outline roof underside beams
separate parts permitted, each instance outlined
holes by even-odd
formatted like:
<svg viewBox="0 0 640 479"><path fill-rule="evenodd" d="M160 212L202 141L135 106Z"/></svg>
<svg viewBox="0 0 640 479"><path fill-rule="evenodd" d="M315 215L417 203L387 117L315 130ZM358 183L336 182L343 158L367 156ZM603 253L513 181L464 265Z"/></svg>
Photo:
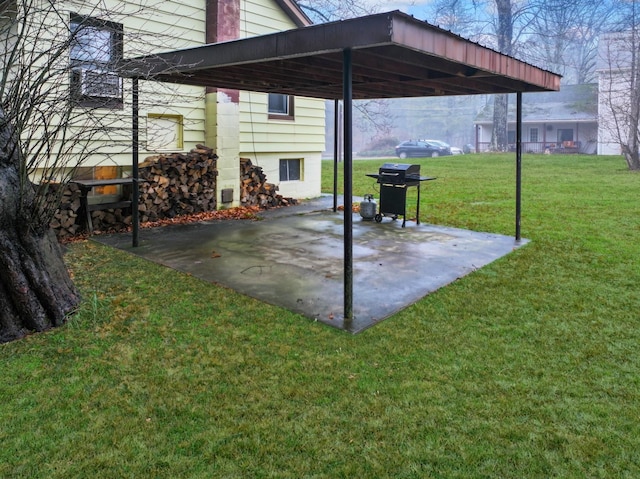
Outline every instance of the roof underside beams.
<svg viewBox="0 0 640 479"><path fill-rule="evenodd" d="M167 82L332 99L342 99L343 49L352 49L353 99L482 94L559 90L559 76L484 47L398 12L391 12L342 22L313 26L270 35L211 45L132 60L129 64L130 75Z"/></svg>

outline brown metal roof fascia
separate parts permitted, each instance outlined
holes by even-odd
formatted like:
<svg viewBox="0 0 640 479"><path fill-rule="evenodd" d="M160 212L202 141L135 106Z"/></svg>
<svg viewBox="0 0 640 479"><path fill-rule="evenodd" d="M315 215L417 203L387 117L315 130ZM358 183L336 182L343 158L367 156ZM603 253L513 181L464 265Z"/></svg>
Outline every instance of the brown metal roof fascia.
<svg viewBox="0 0 640 479"><path fill-rule="evenodd" d="M347 48L359 48L390 43L390 14L380 14L361 18L322 24L270 34L169 52L135 58L125 62L124 75L129 76L141 75L150 77L157 74L190 73L211 68L219 68L248 63L261 63L275 60L317 55L329 52L340 52Z"/></svg>
<svg viewBox="0 0 640 479"><path fill-rule="evenodd" d="M392 21L392 38L394 43L460 64L499 75L525 81L540 87L540 91L549 90L560 90L560 76L472 42L450 32L432 26L426 29L424 23L399 12L393 12Z"/></svg>
<svg viewBox="0 0 640 479"><path fill-rule="evenodd" d="M267 92L277 92L312 97L342 99L342 53L345 48L352 49L353 67L353 97L357 99L420 96L542 91L559 89L560 76L499 53L399 12L392 12L303 28L261 36L208 45L130 60L125 67L130 72L128 76L139 76L169 82Z"/></svg>

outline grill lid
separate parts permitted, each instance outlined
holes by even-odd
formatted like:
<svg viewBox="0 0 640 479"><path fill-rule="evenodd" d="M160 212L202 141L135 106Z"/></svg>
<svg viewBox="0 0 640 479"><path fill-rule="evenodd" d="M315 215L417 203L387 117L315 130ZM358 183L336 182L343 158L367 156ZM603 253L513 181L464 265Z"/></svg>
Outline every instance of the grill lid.
<svg viewBox="0 0 640 479"><path fill-rule="evenodd" d="M416 165L395 163L384 163L379 170L379 182L402 184L409 180L420 180L420 165Z"/></svg>

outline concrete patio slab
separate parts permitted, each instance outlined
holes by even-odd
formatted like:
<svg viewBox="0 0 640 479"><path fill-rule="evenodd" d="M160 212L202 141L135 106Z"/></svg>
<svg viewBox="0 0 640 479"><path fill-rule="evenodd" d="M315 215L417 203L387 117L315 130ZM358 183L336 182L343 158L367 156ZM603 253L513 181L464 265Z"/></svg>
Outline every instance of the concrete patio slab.
<svg viewBox="0 0 640 479"><path fill-rule="evenodd" d="M221 284L252 297L280 306L331 326L357 333L379 322L432 292L526 244L527 240L516 242L513 237L410 222L402 229L400 221L385 219L380 223L364 221L355 213L353 220L353 249L354 265L353 320L345 322L343 312L343 212L334 213L331 208L331 197L324 197L296 206L263 212L261 221L234 220L202 222L141 230L139 248L131 247L131 234L119 234L93 237L96 241L121 249L205 280Z"/></svg>

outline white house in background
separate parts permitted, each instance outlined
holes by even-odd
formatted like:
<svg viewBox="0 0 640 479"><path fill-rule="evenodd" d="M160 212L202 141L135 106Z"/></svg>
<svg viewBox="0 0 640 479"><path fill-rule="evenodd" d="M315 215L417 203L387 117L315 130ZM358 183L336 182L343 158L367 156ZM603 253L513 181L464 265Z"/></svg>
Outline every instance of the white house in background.
<svg viewBox="0 0 640 479"><path fill-rule="evenodd" d="M92 108L95 113L115 118L121 129L120 137L106 147L100 147L78 173L85 179L105 179L127 175L131 169L131 137L127 132L131 125L131 80L120 80L111 69L119 59L253 36L307 26L311 22L293 0L170 0L143 2L132 0L104 0L100 2L65 0L56 5L63 15L49 20L52 28L46 29L52 37L69 38L70 32L82 28L70 50L69 57L73 70L69 80L69 88L81 101L84 108ZM159 153L188 151L200 143L215 149L219 157L217 191L219 208L239 204L239 159L245 157L263 168L269 182L277 184L281 194L298 198L318 196L320 192L321 153L324 148L324 100L242 91L219 90L180 85L167 85L149 81L140 81L140 159ZM233 189L232 201L221 203L222 189Z"/></svg>
<svg viewBox="0 0 640 479"><path fill-rule="evenodd" d="M523 93L522 110L522 152L541 153L548 151L552 153L582 153L593 154L597 152L598 130L598 90L596 84L562 85L560 92ZM476 151L485 151L489 149L493 127L493 102L488 102L484 109L478 114L474 122L476 133ZM516 136L516 96L512 94L509 98L508 129L508 140L510 147L515 148Z"/></svg>
<svg viewBox="0 0 640 479"><path fill-rule="evenodd" d="M632 75L631 32L618 32L601 35L599 39L597 66L599 97L598 111L599 117L599 137L598 154L607 155L621 155L620 134L624 139L627 134L625 127L626 115L630 108L630 98Z"/></svg>

